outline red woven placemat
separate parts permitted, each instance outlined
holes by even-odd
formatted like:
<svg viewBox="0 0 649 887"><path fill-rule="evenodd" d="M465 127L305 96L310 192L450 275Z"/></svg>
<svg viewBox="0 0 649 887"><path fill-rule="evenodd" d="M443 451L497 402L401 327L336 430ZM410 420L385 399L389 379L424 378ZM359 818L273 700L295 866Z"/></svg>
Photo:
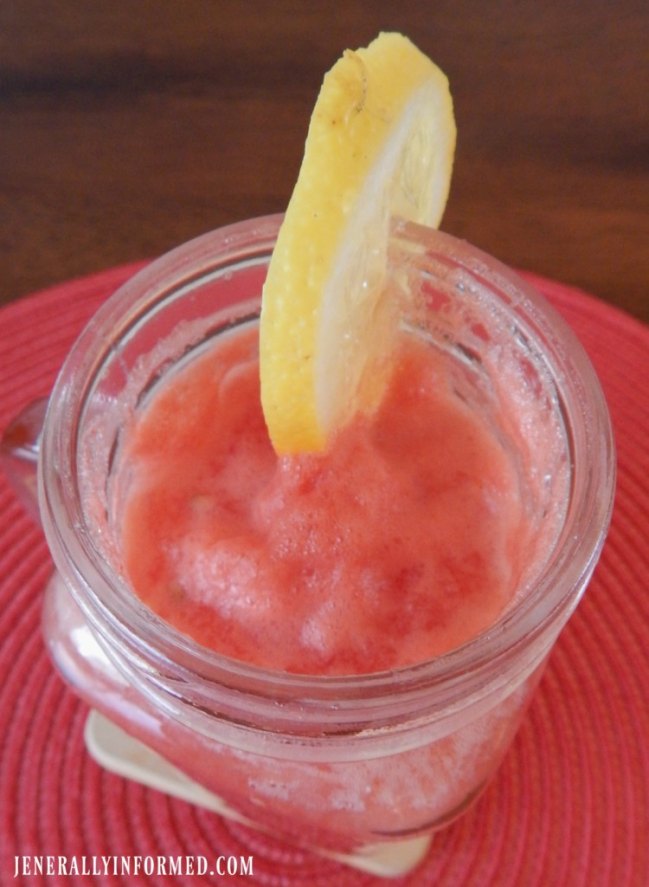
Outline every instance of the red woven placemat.
<svg viewBox="0 0 649 887"><path fill-rule="evenodd" d="M618 492L610 535L590 589L558 643L532 707L498 775L475 807L461 820L435 837L430 853L416 871L391 883L399 885L492 885L552 887L646 887L649 883L649 588L649 370L649 328L581 292L538 278L532 278L576 330L596 366L611 408L619 456ZM355 887L386 882L281 844L217 816L103 772L86 754L81 734L87 710L63 684L49 663L40 635L40 598L52 566L40 531L25 514L4 477L0 478L0 884L88 885L257 884L279 887ZM134 271L133 265L62 285L17 302L0 311L0 430L26 402L49 391L63 358L80 329L104 298ZM49 855L69 857L159 855L254 856L254 874L204 880L194 876L13 878L15 855Z"/></svg>

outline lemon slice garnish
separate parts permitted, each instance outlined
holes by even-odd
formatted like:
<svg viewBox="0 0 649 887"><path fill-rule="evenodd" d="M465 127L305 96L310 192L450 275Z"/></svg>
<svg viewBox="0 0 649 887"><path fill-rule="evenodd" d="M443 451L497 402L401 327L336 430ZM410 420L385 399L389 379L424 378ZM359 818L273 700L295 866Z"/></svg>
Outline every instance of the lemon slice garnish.
<svg viewBox="0 0 649 887"><path fill-rule="evenodd" d="M346 52L325 77L310 122L301 169L272 256L263 293L260 326L260 363L262 404L271 441L278 454L322 451L334 432L360 410L371 410L381 395L389 370L389 358L396 320L385 286L390 225L393 217L437 227L449 192L456 132L447 77L405 37L396 33L382 33L367 48Z"/></svg>

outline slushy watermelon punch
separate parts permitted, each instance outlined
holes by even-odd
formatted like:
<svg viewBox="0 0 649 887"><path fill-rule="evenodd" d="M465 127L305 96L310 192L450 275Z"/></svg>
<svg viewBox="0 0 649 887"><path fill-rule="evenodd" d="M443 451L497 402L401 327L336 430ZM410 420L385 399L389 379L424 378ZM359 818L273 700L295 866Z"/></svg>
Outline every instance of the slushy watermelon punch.
<svg viewBox="0 0 649 887"><path fill-rule="evenodd" d="M249 823L306 845L344 853L427 835L453 820L478 796L505 755L556 639L588 584L606 534L613 495L614 455L607 409L594 370L573 334L533 288L493 258L435 229L447 198L455 137L448 86L441 72L401 35L382 35L366 49L346 54L327 76L312 119L302 168L287 214L243 222L205 235L157 260L121 288L96 315L68 356L49 403L40 462L41 517L58 572L46 597L44 621L49 648L62 674L95 711L155 752Z"/></svg>

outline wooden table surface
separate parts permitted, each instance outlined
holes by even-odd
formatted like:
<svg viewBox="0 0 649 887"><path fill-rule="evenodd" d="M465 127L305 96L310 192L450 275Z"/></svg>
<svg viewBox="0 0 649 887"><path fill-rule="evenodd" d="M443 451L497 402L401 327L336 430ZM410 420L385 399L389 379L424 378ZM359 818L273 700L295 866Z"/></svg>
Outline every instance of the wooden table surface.
<svg viewBox="0 0 649 887"><path fill-rule="evenodd" d="M364 45L383 29L405 32L447 72L454 95L459 134L452 193L442 227L493 253L506 262L581 287L649 322L649 4L644 0L535 1L531 0L383 0L342 2L213 0L9 0L0 4L0 300L5 302L45 286L128 261L157 255L193 236L226 223L284 209L299 166L308 119L322 76L344 48Z"/></svg>

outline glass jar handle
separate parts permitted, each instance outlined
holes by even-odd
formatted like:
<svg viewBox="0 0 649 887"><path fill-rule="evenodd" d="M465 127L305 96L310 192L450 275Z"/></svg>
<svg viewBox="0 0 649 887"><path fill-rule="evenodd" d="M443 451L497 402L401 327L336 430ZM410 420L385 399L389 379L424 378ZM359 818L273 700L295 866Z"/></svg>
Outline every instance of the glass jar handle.
<svg viewBox="0 0 649 887"><path fill-rule="evenodd" d="M40 524L37 488L37 470L42 432L48 402L48 398L44 397L33 401L23 409L4 431L0 443L0 458L10 484L31 516Z"/></svg>

